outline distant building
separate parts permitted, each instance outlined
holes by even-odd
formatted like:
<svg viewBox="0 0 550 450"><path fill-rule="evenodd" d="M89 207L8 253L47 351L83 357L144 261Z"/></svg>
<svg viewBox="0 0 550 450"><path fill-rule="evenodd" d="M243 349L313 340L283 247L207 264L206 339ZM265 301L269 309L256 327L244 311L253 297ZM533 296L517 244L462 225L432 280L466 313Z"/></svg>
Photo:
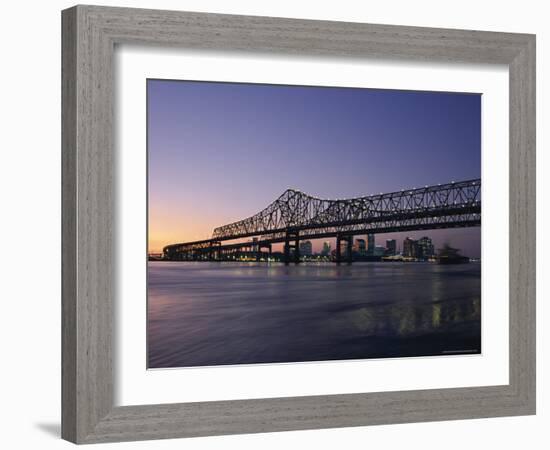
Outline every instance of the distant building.
<svg viewBox="0 0 550 450"><path fill-rule="evenodd" d="M257 237L253 237L252 242L253 242L251 251L256 253L257 252L259 251L258 240L258 238Z"/></svg>
<svg viewBox="0 0 550 450"><path fill-rule="evenodd" d="M388 239L390 240L386 240L386 247L385 254L389 256L391 256L396 255L397 249L397 244L395 239Z"/></svg>
<svg viewBox="0 0 550 450"><path fill-rule="evenodd" d="M379 257L384 256L386 250L385 247L379 246L375 246L373 250L373 251L372 255L375 256Z"/></svg>
<svg viewBox="0 0 550 450"><path fill-rule="evenodd" d="M427 259L435 255L435 251L434 246L432 240L428 237L421 237L417 242L417 258Z"/></svg>
<svg viewBox="0 0 550 450"><path fill-rule="evenodd" d="M299 247L300 255L302 256L312 256L312 245L311 241L303 241L299 243Z"/></svg>
<svg viewBox="0 0 550 450"><path fill-rule="evenodd" d="M353 251L362 256L366 255L367 251L366 242L364 239L356 239L354 244Z"/></svg>
<svg viewBox="0 0 550 450"><path fill-rule="evenodd" d="M367 249L367 254L370 255L374 255L375 243L375 235L373 234L368 234L367 237L367 244L368 242Z"/></svg>
<svg viewBox="0 0 550 450"><path fill-rule="evenodd" d="M404 239L403 244L403 251L402 253L404 257L408 257L415 258L417 257L418 250L417 241L414 240L408 237Z"/></svg>
<svg viewBox="0 0 550 450"><path fill-rule="evenodd" d="M329 256L331 253L331 246L329 242L327 241L326 240L323 244L322 250L321 253L322 256Z"/></svg>

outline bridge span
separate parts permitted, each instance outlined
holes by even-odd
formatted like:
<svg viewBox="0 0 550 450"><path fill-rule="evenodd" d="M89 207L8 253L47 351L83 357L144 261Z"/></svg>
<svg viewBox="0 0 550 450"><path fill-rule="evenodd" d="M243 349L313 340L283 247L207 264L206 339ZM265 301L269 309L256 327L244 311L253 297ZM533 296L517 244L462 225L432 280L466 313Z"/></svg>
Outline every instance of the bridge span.
<svg viewBox="0 0 550 450"><path fill-rule="evenodd" d="M468 180L347 199L330 200L317 198L294 189L288 189L266 208L248 218L215 228L210 239L172 244L163 248L163 257L167 260L207 260L222 261L229 260L236 252L254 249L259 259L264 249L271 255L272 244L283 243L285 263L300 261L299 240L323 238L336 238L336 262L351 261L352 242L355 235L449 228L481 226L481 179ZM347 243L344 256L341 249L343 243Z"/></svg>

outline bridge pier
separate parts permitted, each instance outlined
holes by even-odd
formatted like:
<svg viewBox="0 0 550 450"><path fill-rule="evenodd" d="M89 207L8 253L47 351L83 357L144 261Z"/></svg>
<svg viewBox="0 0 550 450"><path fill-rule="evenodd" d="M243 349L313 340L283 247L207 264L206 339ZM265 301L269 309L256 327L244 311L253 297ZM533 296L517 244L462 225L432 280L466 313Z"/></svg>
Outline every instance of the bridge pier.
<svg viewBox="0 0 550 450"><path fill-rule="evenodd" d="M285 236L284 251L284 261L285 265L288 265L290 260L290 246L288 232Z"/></svg>
<svg viewBox="0 0 550 450"><path fill-rule="evenodd" d="M263 245L261 244L257 244L256 256L256 260L258 263L261 259L262 255L262 251Z"/></svg>
<svg viewBox="0 0 550 450"><path fill-rule="evenodd" d="M216 261L220 261L222 259L221 254L222 250L221 249L221 242L219 241L213 241L212 244L213 251L211 254L212 259Z"/></svg>
<svg viewBox="0 0 550 450"><path fill-rule="evenodd" d="M353 235L349 235L348 237L347 235L347 243L346 254L347 264L350 265L352 264L352 260L353 254L352 255L353 247Z"/></svg>
<svg viewBox="0 0 550 450"><path fill-rule="evenodd" d="M299 240L299 231L287 231L285 235L284 252L284 262L287 266L290 262L290 252L291 248L294 250L293 255L293 259L295 264L300 263ZM291 243L292 239L294 242L293 244Z"/></svg>
<svg viewBox="0 0 550 450"><path fill-rule="evenodd" d="M263 253L262 252L262 248L267 249L267 259L271 258L272 252L272 245L270 244L258 244L258 247L256 253L256 261L260 261L262 257Z"/></svg>
<svg viewBox="0 0 550 450"><path fill-rule="evenodd" d="M297 232L294 246L294 262L295 264L299 264L300 262L300 258L299 241L299 237Z"/></svg>

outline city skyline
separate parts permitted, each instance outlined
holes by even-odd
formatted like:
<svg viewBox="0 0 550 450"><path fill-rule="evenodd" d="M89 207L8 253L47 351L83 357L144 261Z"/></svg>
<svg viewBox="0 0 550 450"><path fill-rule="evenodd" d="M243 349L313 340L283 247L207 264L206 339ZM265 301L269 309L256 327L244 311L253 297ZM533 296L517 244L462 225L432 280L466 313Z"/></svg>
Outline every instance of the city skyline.
<svg viewBox="0 0 550 450"><path fill-rule="evenodd" d="M423 240L427 239L432 247L431 251L426 255L434 256L447 245L454 248L453 243L451 240L441 241L432 237L432 232L438 230L426 230L430 232L427 234L425 229L414 232L367 234L354 235L353 244L354 252L361 251L359 247L363 243L365 253L378 256L398 255L409 256L413 256L405 248L407 240L411 240L414 245L418 245ZM329 256L335 250L335 238L306 239L300 241L300 255L304 256L313 255ZM273 244L273 251L282 251L282 244ZM466 252L465 256L472 258L479 259L481 255L476 253L471 255ZM368 240L369 236L373 236L372 248L369 247ZM375 250L384 249L384 254L377 254ZM460 253L464 253L464 249L458 249ZM395 248L391 247L393 244Z"/></svg>
<svg viewBox="0 0 550 450"><path fill-rule="evenodd" d="M346 198L480 177L480 96L469 94L338 88L148 80L149 237L148 252L160 252L166 244L209 238L214 227L247 217L264 208L287 188L292 187L322 198ZM437 247L447 242L473 257L480 257L480 228L451 230L430 230ZM377 243L393 238L402 241L406 235L421 237L426 231L416 232L378 234ZM314 250L318 252L324 240L312 241Z"/></svg>

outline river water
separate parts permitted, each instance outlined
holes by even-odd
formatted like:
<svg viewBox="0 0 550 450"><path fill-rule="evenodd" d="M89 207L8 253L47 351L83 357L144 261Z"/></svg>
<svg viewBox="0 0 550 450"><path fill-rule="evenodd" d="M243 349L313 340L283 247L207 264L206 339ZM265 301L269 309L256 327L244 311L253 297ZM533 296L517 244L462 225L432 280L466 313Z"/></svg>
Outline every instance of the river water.
<svg viewBox="0 0 550 450"><path fill-rule="evenodd" d="M157 368L216 365L333 360L477 353L481 352L481 268L479 263L456 265L439 265L431 263L355 263L351 266L328 263L307 263L285 266L279 263L187 262L148 262L148 368Z"/></svg>

